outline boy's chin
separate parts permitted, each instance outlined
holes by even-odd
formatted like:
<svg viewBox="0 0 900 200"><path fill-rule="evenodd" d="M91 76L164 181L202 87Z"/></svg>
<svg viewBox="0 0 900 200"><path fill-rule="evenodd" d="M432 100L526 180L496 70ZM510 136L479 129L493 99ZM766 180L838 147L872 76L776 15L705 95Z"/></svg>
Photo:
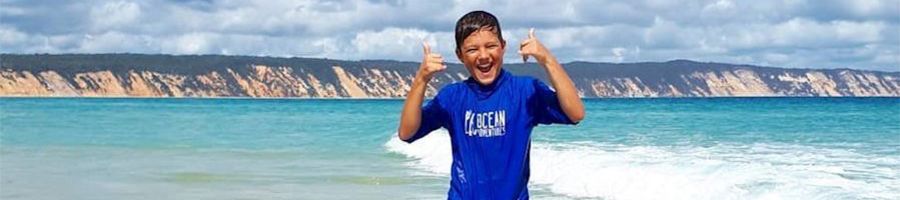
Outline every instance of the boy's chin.
<svg viewBox="0 0 900 200"><path fill-rule="evenodd" d="M487 76L481 77L477 75L475 77L476 82L477 82L482 85L489 85L493 83L496 79L497 75L496 71L493 75L489 75Z"/></svg>
<svg viewBox="0 0 900 200"><path fill-rule="evenodd" d="M488 78L486 79L476 79L477 82L481 85L489 85L494 82L494 78Z"/></svg>

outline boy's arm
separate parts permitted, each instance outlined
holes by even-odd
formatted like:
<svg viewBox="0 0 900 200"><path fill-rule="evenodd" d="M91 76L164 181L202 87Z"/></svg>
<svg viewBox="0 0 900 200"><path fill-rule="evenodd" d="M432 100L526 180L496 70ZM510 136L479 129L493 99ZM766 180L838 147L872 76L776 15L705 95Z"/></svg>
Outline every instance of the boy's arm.
<svg viewBox="0 0 900 200"><path fill-rule="evenodd" d="M558 100L563 111L570 120L577 123L583 119L585 115L584 106L582 101L578 94L573 82L563 68L552 54L537 39L534 35L534 29L532 28L527 39L521 43L519 52L523 57L524 62L527 62L528 56L535 57L539 65L543 66L549 77L551 84L556 90Z"/></svg>
<svg viewBox="0 0 900 200"><path fill-rule="evenodd" d="M441 55L432 53L428 44L423 42L424 56L423 61L413 81L412 86L407 95L400 118L400 124L398 130L398 137L402 140L406 140L413 137L414 133L419 129L421 121L422 106L425 90L433 75L438 72L446 69L446 65L444 65Z"/></svg>

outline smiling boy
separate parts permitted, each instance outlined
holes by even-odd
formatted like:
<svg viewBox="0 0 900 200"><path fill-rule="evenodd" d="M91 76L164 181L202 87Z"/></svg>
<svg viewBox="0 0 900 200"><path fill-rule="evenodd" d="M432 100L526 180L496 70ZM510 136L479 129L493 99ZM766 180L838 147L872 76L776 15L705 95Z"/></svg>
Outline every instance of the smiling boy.
<svg viewBox="0 0 900 200"><path fill-rule="evenodd" d="M451 181L447 199L528 199L528 190L531 131L537 124L576 124L585 117L584 107L570 78L556 59L538 40L531 29L527 38L519 45L519 52L525 62L532 56L546 72L556 92L539 80L531 77L516 76L502 69L503 57L507 47L497 18L491 14L483 11L473 11L460 18L455 27L456 55L471 75L470 79L445 86L423 107L425 88L435 73L442 71L446 68L441 55L432 53L428 44L423 42L424 57L404 104L397 136L402 140L410 143L441 127L447 129L451 139L452 152Z"/></svg>

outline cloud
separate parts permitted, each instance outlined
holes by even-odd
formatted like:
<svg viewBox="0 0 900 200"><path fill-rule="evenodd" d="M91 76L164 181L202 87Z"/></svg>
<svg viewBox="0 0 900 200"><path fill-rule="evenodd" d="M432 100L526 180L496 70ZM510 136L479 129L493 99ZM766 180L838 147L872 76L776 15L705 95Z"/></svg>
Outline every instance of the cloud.
<svg viewBox="0 0 900 200"><path fill-rule="evenodd" d="M454 55L453 25L460 16L472 10L486 10L498 16L510 47L515 48L532 26L537 29L539 39L562 61L636 62L681 59L804 68L829 68L848 67L879 70L900 71L900 0L843 1L839 0L738 1L732 0L649 0L627 1L597 0L573 0L549 2L535 0L467 1L366 0L252 1L166 0L135 1L131 0L48 1L0 0L0 51L8 53L98 53L121 52L182 54L212 54L321 57L340 59L389 59L416 61L421 59L421 40L429 41L449 62L457 62ZM519 62L519 56L511 49L505 55L507 62Z"/></svg>
<svg viewBox="0 0 900 200"><path fill-rule="evenodd" d="M90 15L91 20L93 23L92 29L97 29L101 30L114 28L134 24L141 14L141 8L137 3L125 1L114 1L112 2L106 2L100 5L97 5L91 8Z"/></svg>
<svg viewBox="0 0 900 200"><path fill-rule="evenodd" d="M418 29L410 29L388 28L381 31L365 31L358 33L352 41L352 46L355 46L357 55L365 55L376 58L410 60L420 60L423 54L422 46L422 42L428 42L434 51L442 54L448 59L453 58L452 54L454 47L444 44L455 44L451 41L447 41L446 38L452 38L451 34L443 32L437 33L430 33L426 31ZM436 40L438 36L445 38L440 41Z"/></svg>
<svg viewBox="0 0 900 200"><path fill-rule="evenodd" d="M28 39L28 35L22 32L21 32L14 28L6 26L0 26L0 46L8 47L16 45Z"/></svg>

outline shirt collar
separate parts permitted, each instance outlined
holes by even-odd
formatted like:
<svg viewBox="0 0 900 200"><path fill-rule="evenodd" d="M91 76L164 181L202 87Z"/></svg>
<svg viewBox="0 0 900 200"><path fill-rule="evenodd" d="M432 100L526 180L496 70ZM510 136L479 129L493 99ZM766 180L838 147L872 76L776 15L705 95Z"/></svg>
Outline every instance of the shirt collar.
<svg viewBox="0 0 900 200"><path fill-rule="evenodd" d="M510 78L511 74L504 69L501 68L499 74L492 83L487 85L483 85L479 83L475 80L473 76L471 76L464 82L468 87L477 94L480 99L483 99L491 96L506 80Z"/></svg>

